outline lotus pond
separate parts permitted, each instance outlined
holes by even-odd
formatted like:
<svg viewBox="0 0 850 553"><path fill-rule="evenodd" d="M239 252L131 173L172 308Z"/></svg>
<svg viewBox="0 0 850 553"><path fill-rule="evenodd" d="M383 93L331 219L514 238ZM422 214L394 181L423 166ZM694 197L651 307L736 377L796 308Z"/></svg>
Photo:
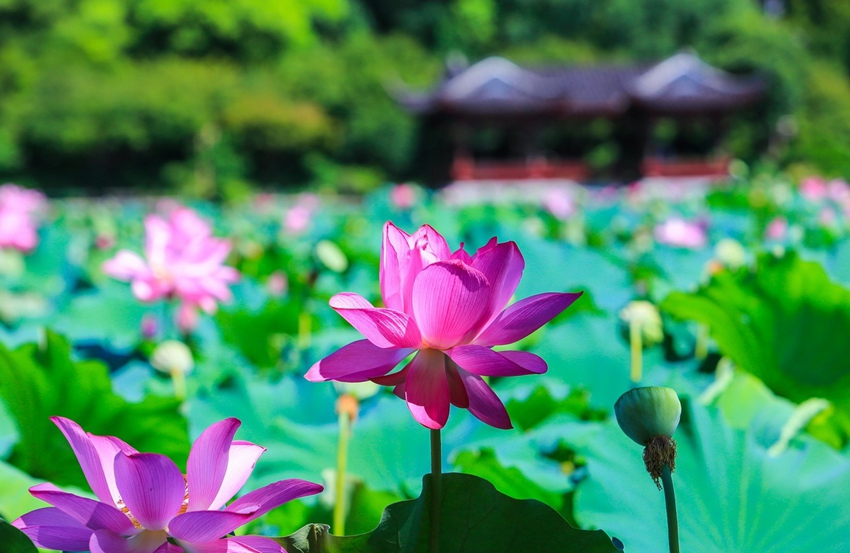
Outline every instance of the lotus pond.
<svg viewBox="0 0 850 553"><path fill-rule="evenodd" d="M48 200L7 187L0 201L0 514L28 534L0 521L0 534L14 553L67 542L105 551L273 551L280 543L289 551L428 551L430 484L429 429L441 428L441 551L657 552L667 548L666 501L641 461L641 449L623 433L614 415L614 403L636 385L672 387L682 402L675 473L681 546L688 553L842 551L848 541L850 478L850 185L813 178L798 183L770 173L719 184L645 181L625 188L455 186L436 194L410 185L394 185L365 197L260 194L229 206L158 198ZM461 271L488 276L488 296L469 296L453 315L423 315L444 284L392 284L392 275L410 268L383 251L424 225L437 229L409 250ZM147 505L140 497L142 464L164 458L134 451L164 454L179 467L160 470L150 487L174 490ZM437 351L454 349L445 362L448 383L436 392L412 376ZM131 536L153 536L158 502L176 501L180 514L156 527L160 542L146 549ZM128 516L109 531L95 524L104 496ZM483 302L500 303L456 335L445 330ZM66 534L57 536L45 504L84 515L69 520ZM365 336L380 352L327 360ZM514 241L503 269L481 269L485 255ZM240 524L189 517L218 510L241 486L242 496L222 511ZM510 297L529 312L512 327L499 312ZM391 323L375 318L373 304L416 314ZM473 371L475 355L494 355L499 369ZM390 372L419 349L406 380ZM441 235L452 253L464 244L466 254L439 254ZM87 498L69 509L66 491ZM235 458L246 467L241 476L230 474ZM523 300L543 296L551 309ZM200 525L212 525L214 536L201 537ZM106 450L116 464L97 464Z"/></svg>

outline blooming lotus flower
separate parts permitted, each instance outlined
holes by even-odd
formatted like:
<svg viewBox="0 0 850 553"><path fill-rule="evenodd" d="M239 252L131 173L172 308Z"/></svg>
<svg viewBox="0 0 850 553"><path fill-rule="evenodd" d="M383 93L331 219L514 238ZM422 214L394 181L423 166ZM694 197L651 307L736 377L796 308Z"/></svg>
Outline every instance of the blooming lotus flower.
<svg viewBox="0 0 850 553"><path fill-rule="evenodd" d="M240 422L237 418L230 418L211 425L194 442L188 459L186 476L166 456L150 453L140 453L117 437L88 434L76 422L60 417L52 417L53 421L67 438L97 499L89 499L66 492L49 483L33 486L30 490L33 496L52 505L26 514L11 523L26 533L39 548L100 553L285 553L283 548L271 539L256 536L222 537L285 502L323 491L320 485L296 479L275 482L246 494L229 505L225 505L247 480L264 448L245 441L232 441Z"/></svg>
<svg viewBox="0 0 850 553"><path fill-rule="evenodd" d="M409 210L414 206L418 198L417 187L407 183L401 183L393 186L390 191L390 202L397 208L403 210Z"/></svg>
<svg viewBox="0 0 850 553"><path fill-rule="evenodd" d="M40 192L23 188L12 184L5 184L0 187L0 248L9 248L24 252L30 252L35 248L39 240L35 218L35 214L42 209L46 202L45 196Z"/></svg>
<svg viewBox="0 0 850 553"><path fill-rule="evenodd" d="M148 302L164 299L177 298L181 300L178 316L178 322L182 330L190 330L197 321L197 307L210 314L216 311L218 301L230 301L233 296L228 286L238 280L239 274L234 268L222 265L232 247L229 241L213 237L211 227L191 209L181 207L172 211L167 219L155 214L145 217L145 259L131 251L121 250L103 265L104 272L120 280L131 282L133 293L141 301Z"/></svg>
<svg viewBox="0 0 850 553"><path fill-rule="evenodd" d="M574 215L576 211L576 207L575 202L572 196L568 191L561 189L552 189L545 194L543 201L543 207L556 218L561 221L565 221Z"/></svg>
<svg viewBox="0 0 850 553"><path fill-rule="evenodd" d="M451 404L468 410L483 422L498 428L511 428L510 420L504 405L481 377L539 374L548 370L545 361L533 353L521 351L493 351L494 346L510 344L526 337L565 309L579 297L581 293L544 293L524 299L506 308L520 280L525 263L515 242L498 243L493 239L471 256L462 247L451 253L446 240L427 224L411 236L388 222L384 228L380 267L380 285L385 308L377 308L355 293L340 293L331 298L329 305L367 338L351 343L313 365L305 377L312 381L373 382L394 386L394 393L405 400L415 419L427 428L440 429L446 424ZM390 372L413 352L415 357L398 372Z"/></svg>
<svg viewBox="0 0 850 553"><path fill-rule="evenodd" d="M306 231L313 219L319 203L317 195L311 194L305 194L300 196L294 205L286 211L282 221L282 227L285 233L289 235L298 235Z"/></svg>
<svg viewBox="0 0 850 553"><path fill-rule="evenodd" d="M704 247L707 241L706 231L703 226L697 223L678 218L671 218L661 224L656 226L654 230L654 235L657 241L661 243L676 247L692 249L698 249Z"/></svg>
<svg viewBox="0 0 850 553"><path fill-rule="evenodd" d="M825 180L819 177L811 176L802 180L799 189L802 196L810 201L817 203L825 199L828 194L828 185Z"/></svg>
<svg viewBox="0 0 850 553"><path fill-rule="evenodd" d="M787 233L789 225L787 219L782 216L777 216L771 220L766 229L765 234L766 239L771 240L783 240Z"/></svg>

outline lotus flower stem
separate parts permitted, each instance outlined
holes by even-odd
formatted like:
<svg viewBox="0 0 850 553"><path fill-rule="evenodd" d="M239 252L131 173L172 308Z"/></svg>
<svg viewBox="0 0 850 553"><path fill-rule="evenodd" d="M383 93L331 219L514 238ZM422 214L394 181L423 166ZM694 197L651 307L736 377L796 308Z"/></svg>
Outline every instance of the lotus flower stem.
<svg viewBox="0 0 850 553"><path fill-rule="evenodd" d="M174 390L174 397L182 402L186 397L187 391L186 376L184 371L175 367L170 370L169 372L172 379Z"/></svg>
<svg viewBox="0 0 850 553"><path fill-rule="evenodd" d="M699 360L703 360L707 357L709 341L709 328L704 324L698 323L696 331L695 358Z"/></svg>
<svg viewBox="0 0 850 553"><path fill-rule="evenodd" d="M642 375L642 347L643 349L641 322L634 317L629 323L630 348L631 354L631 371L630 376L632 382L636 383L640 382Z"/></svg>
<svg viewBox="0 0 850 553"><path fill-rule="evenodd" d="M311 321L310 314L307 310L302 310L299 315L298 320L298 340L297 340L299 351L305 351L311 346Z"/></svg>
<svg viewBox="0 0 850 553"><path fill-rule="evenodd" d="M351 420L349 411L343 409L339 409L338 423L339 429L339 435L337 452L336 491L336 499L333 514L333 528L336 535L345 535L346 495L345 490L349 441L351 430Z"/></svg>
<svg viewBox="0 0 850 553"><path fill-rule="evenodd" d="M440 537L440 514L441 496L442 492L441 487L441 434L439 429L432 429L430 432L431 454L431 481L432 487L431 500L429 553L439 553Z"/></svg>
<svg viewBox="0 0 850 553"><path fill-rule="evenodd" d="M662 468L661 474L661 478L665 499L665 504L667 513L668 531L669 549L670 553L679 553L679 542L678 519L676 505L675 492L672 479L672 474L669 465L665 464Z"/></svg>

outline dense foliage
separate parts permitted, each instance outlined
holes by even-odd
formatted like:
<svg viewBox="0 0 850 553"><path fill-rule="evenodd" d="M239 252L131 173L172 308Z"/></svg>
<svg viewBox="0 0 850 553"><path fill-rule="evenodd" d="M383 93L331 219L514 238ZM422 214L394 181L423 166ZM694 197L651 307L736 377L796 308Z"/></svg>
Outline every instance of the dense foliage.
<svg viewBox="0 0 850 553"><path fill-rule="evenodd" d="M640 0L537 0L463 0L422 2L378 0L248 0L210 2L133 0L3 0L0 4L0 176L46 186L96 189L157 184L176 186L204 195L237 193L248 185L315 185L352 190L372 189L387 178L424 180L429 175L421 154L442 138L420 134L416 121L395 105L386 88L400 81L421 88L436 81L447 56L461 53L472 61L497 53L530 64L662 59L685 47L694 47L705 60L732 71L762 71L771 79L770 101L732 124L726 149L751 161L765 154L783 162L808 165L828 175L850 175L847 138L850 134L847 35L850 17L840 3L788 1L783 15L766 15L754 0ZM591 161L607 164L613 154L604 150Z"/></svg>

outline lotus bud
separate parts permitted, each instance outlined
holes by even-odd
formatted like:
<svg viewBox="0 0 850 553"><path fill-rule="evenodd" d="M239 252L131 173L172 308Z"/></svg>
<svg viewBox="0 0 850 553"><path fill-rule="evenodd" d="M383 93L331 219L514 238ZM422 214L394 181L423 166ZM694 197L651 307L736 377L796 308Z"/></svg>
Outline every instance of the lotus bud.
<svg viewBox="0 0 850 553"><path fill-rule="evenodd" d="M627 323L636 325L640 330L641 338L644 345L651 346L661 342L663 339L663 325L661 317L657 307L648 301L640 300L636 300L631 302L624 308L620 311L619 315L622 320Z"/></svg>
<svg viewBox="0 0 850 553"><path fill-rule="evenodd" d="M672 437L679 423L681 415L681 403L675 391L665 387L639 387L631 390L622 395L615 404L615 413L619 426L627 436L640 445L645 446L643 457L647 470L660 490L659 480L663 466L668 466L671 472L675 470L676 444Z"/></svg>
<svg viewBox="0 0 850 553"><path fill-rule="evenodd" d="M176 340L166 340L157 346L151 355L150 362L155 369L170 374L177 372L185 374L191 371L194 367L194 363L191 351L184 343Z"/></svg>
<svg viewBox="0 0 850 553"><path fill-rule="evenodd" d="M714 253L717 260L724 266L732 270L735 270L746 265L747 261L747 253L743 245L736 240L729 238L724 238L717 243L714 249Z"/></svg>
<svg viewBox="0 0 850 553"><path fill-rule="evenodd" d="M348 269L349 263L345 254L337 244L329 240L321 240L316 245L315 252L317 257L322 264L333 272L342 273Z"/></svg>

